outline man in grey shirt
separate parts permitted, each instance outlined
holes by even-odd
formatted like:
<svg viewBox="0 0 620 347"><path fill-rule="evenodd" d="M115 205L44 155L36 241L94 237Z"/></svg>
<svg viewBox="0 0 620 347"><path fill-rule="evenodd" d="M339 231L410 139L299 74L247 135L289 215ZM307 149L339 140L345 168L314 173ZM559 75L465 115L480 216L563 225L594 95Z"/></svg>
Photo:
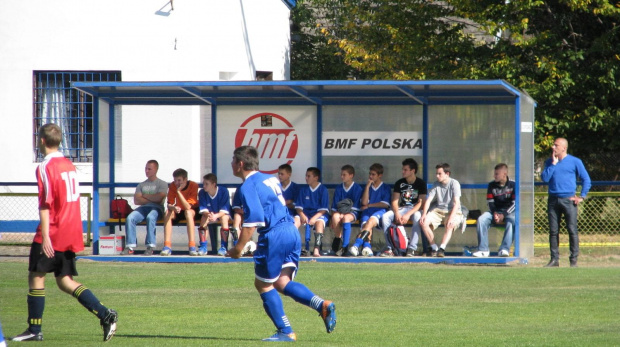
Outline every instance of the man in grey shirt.
<svg viewBox="0 0 620 347"><path fill-rule="evenodd" d="M465 225L465 220L461 210L461 202L460 204L461 190L460 184L457 180L450 178L450 166L446 163L436 165L436 176L437 180L429 191L420 220L420 224L424 233L429 241L431 245L427 250L427 256L445 257L445 249L452 235L453 230L461 225ZM441 244L438 248L434 241L434 236L433 232L442 222L445 226L445 232Z"/></svg>
<svg viewBox="0 0 620 347"><path fill-rule="evenodd" d="M147 179L139 184L136 189L134 196L134 204L140 206L128 215L126 219L126 248L122 251L121 255L130 255L134 253L134 249L137 245L136 234L136 225L140 223L146 219L146 227L147 231L145 240L146 248L145 255L152 255L156 244L156 226L157 220L163 218L164 208L163 203L167 193L168 188L168 184L157 177L159 165L156 160L150 160L146 163L145 172Z"/></svg>

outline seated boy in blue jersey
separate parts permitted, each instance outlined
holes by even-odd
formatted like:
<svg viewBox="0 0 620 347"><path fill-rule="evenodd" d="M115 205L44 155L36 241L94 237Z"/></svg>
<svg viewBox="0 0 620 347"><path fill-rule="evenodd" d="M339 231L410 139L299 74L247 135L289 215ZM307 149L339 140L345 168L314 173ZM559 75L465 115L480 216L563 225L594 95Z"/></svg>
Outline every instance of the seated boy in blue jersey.
<svg viewBox="0 0 620 347"><path fill-rule="evenodd" d="M254 254L255 286L263 302L263 308L277 329L276 334L262 341L294 342L297 338L284 311L282 301L278 292L290 297L297 302L312 308L317 311L325 323L326 331L331 334L336 324L335 304L316 295L303 284L293 281L297 270L301 247L300 236L287 209L278 178L257 171L259 167L258 153L254 147L243 146L235 149L231 165L234 176L242 178L243 182L236 193L240 195L244 213L244 218L238 244L229 251L232 258L240 258L245 245L257 229L259 236L258 245Z"/></svg>
<svg viewBox="0 0 620 347"><path fill-rule="evenodd" d="M369 171L369 178L362 195L361 202L361 231L358 235L353 246L349 247L349 255L353 256L357 256L361 247L363 256L373 256L371 242L373 227L379 227L383 215L389 207L389 203L391 195L391 190L389 186L385 184L382 180L384 169L381 164L375 163L370 166Z"/></svg>
<svg viewBox="0 0 620 347"><path fill-rule="evenodd" d="M351 230L351 222L357 220L360 207L360 201L363 190L361 186L353 181L355 173L354 167L348 164L341 167L341 176L342 184L336 187L334 194L332 203L331 228L334 233L334 238L332 244L332 249L329 255L334 255L339 256L343 255L346 251L349 245ZM347 204L339 209L339 203L345 199L349 199L352 205Z"/></svg>
<svg viewBox="0 0 620 347"><path fill-rule="evenodd" d="M296 183L291 181L292 167L288 164L283 164L279 166L278 173L278 178L282 186L283 191L283 195L285 199L289 212L294 218L295 225L298 229L301 224L300 220L295 208L295 202L299 192L299 185Z"/></svg>
<svg viewBox="0 0 620 347"><path fill-rule="evenodd" d="M200 244L198 253L201 255L207 255L207 238L206 233L207 225L221 221L220 235L221 239L221 246L218 251L218 255L225 256L228 249L229 222L231 213L230 196L227 187L217 185L217 175L210 173L203 176L203 189L200 189L198 198L199 202L199 212L201 216L199 231ZM236 240L236 235L232 237Z"/></svg>
<svg viewBox="0 0 620 347"><path fill-rule="evenodd" d="M320 183L321 172L318 168L314 167L307 168L305 179L308 186L300 189L295 205L297 211L302 225L306 225L305 248L301 255L308 255L309 250L310 232L310 227L314 228L315 234L315 243L313 251L313 256L320 257L323 236L325 227L329 220L329 196L327 188Z"/></svg>

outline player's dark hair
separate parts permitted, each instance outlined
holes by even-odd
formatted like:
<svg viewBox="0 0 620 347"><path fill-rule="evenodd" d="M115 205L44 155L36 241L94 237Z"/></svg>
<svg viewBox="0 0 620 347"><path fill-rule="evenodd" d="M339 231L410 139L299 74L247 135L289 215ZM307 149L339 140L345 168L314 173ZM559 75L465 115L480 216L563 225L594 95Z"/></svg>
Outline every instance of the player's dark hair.
<svg viewBox="0 0 620 347"><path fill-rule="evenodd" d="M203 180L206 180L213 183L213 184L217 184L217 176L213 173L209 173L203 176Z"/></svg>
<svg viewBox="0 0 620 347"><path fill-rule="evenodd" d="M59 147L62 140L62 132L61 128L57 125L53 123L48 123L43 125L39 128L39 132L38 134L40 139L44 139L46 147L51 148L55 148Z"/></svg>
<svg viewBox="0 0 620 347"><path fill-rule="evenodd" d="M417 173L418 171L418 163L412 158L406 158L406 159L402 161L402 166L408 166L409 168Z"/></svg>
<svg viewBox="0 0 620 347"><path fill-rule="evenodd" d="M369 171L373 171L379 175L382 175L384 172L384 168L382 164L378 163L375 163L370 166Z"/></svg>
<svg viewBox="0 0 620 347"><path fill-rule="evenodd" d="M157 160L148 160L146 164L148 165L149 164L154 164L157 170L158 168L159 170L159 164Z"/></svg>
<svg viewBox="0 0 620 347"><path fill-rule="evenodd" d="M507 164L503 163L500 163L496 165L494 169L497 170L502 169L506 169L507 171L508 167Z"/></svg>
<svg viewBox="0 0 620 347"><path fill-rule="evenodd" d="M288 163L287 165L286 163L279 166L278 170L283 170L290 174L292 173L292 168Z"/></svg>
<svg viewBox="0 0 620 347"><path fill-rule="evenodd" d="M188 175L187 171L181 168L177 169L173 172L173 178L182 177L183 179L187 179Z"/></svg>
<svg viewBox="0 0 620 347"><path fill-rule="evenodd" d="M442 164L437 164L435 168L437 169L442 168L444 172L444 173L449 174L451 173L450 165L447 163L440 163Z"/></svg>
<svg viewBox="0 0 620 347"><path fill-rule="evenodd" d="M346 171L348 174L355 175L355 170L353 166L348 164L345 165L341 167L341 171Z"/></svg>
<svg viewBox="0 0 620 347"><path fill-rule="evenodd" d="M255 147L251 146L240 146L234 150L233 156L236 162L243 162L243 171L253 171L259 169L259 164L258 153Z"/></svg>
<svg viewBox="0 0 620 347"><path fill-rule="evenodd" d="M321 170L316 167L310 167L305 171L311 173L315 176L318 177L319 181L321 178Z"/></svg>

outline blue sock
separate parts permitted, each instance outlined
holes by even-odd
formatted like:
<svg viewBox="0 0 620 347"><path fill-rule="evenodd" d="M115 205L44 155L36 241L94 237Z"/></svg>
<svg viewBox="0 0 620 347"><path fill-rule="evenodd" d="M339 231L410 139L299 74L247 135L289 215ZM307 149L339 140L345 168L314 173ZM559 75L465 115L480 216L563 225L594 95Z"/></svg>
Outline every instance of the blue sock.
<svg viewBox="0 0 620 347"><path fill-rule="evenodd" d="M351 231L351 223L343 223L342 247L346 249L347 247L348 249L350 239Z"/></svg>
<svg viewBox="0 0 620 347"><path fill-rule="evenodd" d="M364 241L360 238L356 238L354 245L355 247L360 248L362 245Z"/></svg>
<svg viewBox="0 0 620 347"><path fill-rule="evenodd" d="M106 317L107 308L101 304L101 303L91 291L84 286L80 284L75 290L72 295L86 308L92 313L96 315L98 318L102 319Z"/></svg>
<svg viewBox="0 0 620 347"><path fill-rule="evenodd" d="M324 300L316 295L311 291L303 284L298 282L290 281L283 290L283 294L292 298L297 302L310 307L316 310L320 313L322 309L322 305Z"/></svg>
<svg viewBox="0 0 620 347"><path fill-rule="evenodd" d="M2 332L2 327L0 323L0 343L4 342L5 340L5 338Z"/></svg>
<svg viewBox="0 0 620 347"><path fill-rule="evenodd" d="M276 289L269 290L271 291L260 294L262 300L265 311L276 327L280 332L287 334L293 332L287 317L284 312L282 301Z"/></svg>
<svg viewBox="0 0 620 347"><path fill-rule="evenodd" d="M371 242L364 242L363 244L363 248L369 247L367 248L372 248L371 244L369 243Z"/></svg>
<svg viewBox="0 0 620 347"><path fill-rule="evenodd" d="M45 289L30 289L28 293L27 299L28 309L28 322L29 326L28 330L32 333L36 334L41 332L42 318L43 313L45 305Z"/></svg>

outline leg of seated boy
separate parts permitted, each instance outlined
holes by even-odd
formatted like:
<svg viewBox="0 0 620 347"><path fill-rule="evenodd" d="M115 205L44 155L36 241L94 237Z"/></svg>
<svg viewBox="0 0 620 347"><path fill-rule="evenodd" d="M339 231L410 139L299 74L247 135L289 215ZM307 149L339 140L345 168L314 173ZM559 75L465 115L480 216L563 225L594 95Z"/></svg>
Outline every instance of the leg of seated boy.
<svg viewBox="0 0 620 347"><path fill-rule="evenodd" d="M334 238L332 242L332 252L336 253L340 250L342 243L342 227L341 222L343 215L338 212L334 212L331 218L330 226L334 234Z"/></svg>
<svg viewBox="0 0 620 347"><path fill-rule="evenodd" d="M351 229L351 223L357 219L356 215L352 213L348 213L343 216L341 226L342 224L342 249L347 249L349 245L350 241Z"/></svg>
<svg viewBox="0 0 620 347"><path fill-rule="evenodd" d="M188 239L188 247L190 251L190 256L193 248L193 252L196 252L195 243L195 210L191 209L187 210L184 210L184 214L185 216L187 229Z"/></svg>
<svg viewBox="0 0 620 347"><path fill-rule="evenodd" d="M321 219L317 219L314 223L315 235L315 244L313 252L313 256L316 257L321 257L320 253L322 244L322 240L325 226L325 222Z"/></svg>
<svg viewBox="0 0 620 347"><path fill-rule="evenodd" d="M176 218L176 214L174 210L168 209L164 217L164 246L162 249L162 255L169 255L171 252L172 225L172 221Z"/></svg>

